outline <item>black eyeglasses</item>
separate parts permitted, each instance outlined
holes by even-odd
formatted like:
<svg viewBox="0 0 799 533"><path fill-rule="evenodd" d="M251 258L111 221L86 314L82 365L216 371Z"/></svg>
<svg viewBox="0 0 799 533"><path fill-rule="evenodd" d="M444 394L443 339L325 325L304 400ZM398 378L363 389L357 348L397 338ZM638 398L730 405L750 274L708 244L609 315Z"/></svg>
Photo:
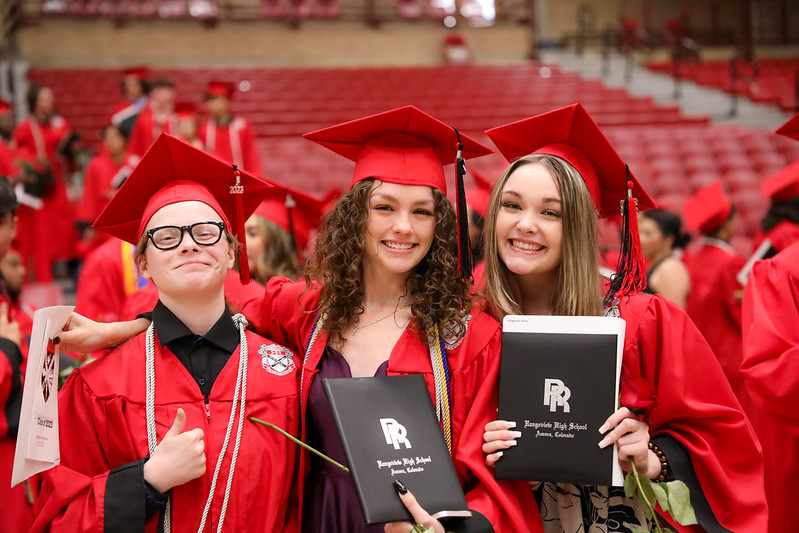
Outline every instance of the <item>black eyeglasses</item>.
<svg viewBox="0 0 799 533"><path fill-rule="evenodd" d="M226 225L222 222L205 221L183 226L163 226L154 228L147 230L146 234L156 248L160 250L168 250L176 248L181 244L184 234L187 230L196 244L206 246L210 246L216 244L220 240Z"/></svg>

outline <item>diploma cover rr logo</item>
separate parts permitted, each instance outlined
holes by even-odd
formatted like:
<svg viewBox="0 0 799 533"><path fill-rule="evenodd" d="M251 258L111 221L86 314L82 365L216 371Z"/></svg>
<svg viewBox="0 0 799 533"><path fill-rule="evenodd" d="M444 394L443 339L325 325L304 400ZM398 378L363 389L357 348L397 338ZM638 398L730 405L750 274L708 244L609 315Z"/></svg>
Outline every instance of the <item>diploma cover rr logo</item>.
<svg viewBox="0 0 799 533"><path fill-rule="evenodd" d="M568 401L571 395L571 391L561 380L557 379L546 378L544 381L544 405L549 407L551 412L556 412L558 406L563 407L563 412L566 413L570 412L570 407Z"/></svg>
<svg viewBox="0 0 799 533"><path fill-rule="evenodd" d="M395 450L399 450L402 443L408 449L412 448L411 444L407 438L407 429L392 418L381 418L380 422L387 444L392 444Z"/></svg>

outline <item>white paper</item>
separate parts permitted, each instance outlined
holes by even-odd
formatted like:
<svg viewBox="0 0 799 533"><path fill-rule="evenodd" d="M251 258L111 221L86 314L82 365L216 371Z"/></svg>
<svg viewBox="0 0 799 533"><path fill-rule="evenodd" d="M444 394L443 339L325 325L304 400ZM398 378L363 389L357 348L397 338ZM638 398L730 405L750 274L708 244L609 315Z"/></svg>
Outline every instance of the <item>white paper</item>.
<svg viewBox="0 0 799 533"><path fill-rule="evenodd" d="M74 307L70 306L55 306L35 310L23 392L23 396L11 483L12 487L33 475L58 465L60 461L60 452L58 434L58 395L59 349L51 343L52 339L64 326Z"/></svg>
<svg viewBox="0 0 799 533"><path fill-rule="evenodd" d="M757 249L749 258L746 263L738 273L735 279L743 286L745 286L748 280L749 275L753 266L756 261L762 259L765 255L772 247L772 243L770 239L764 239L763 241Z"/></svg>
<svg viewBox="0 0 799 533"><path fill-rule="evenodd" d="M618 401L624 343L626 328L626 323L622 318L599 316L560 316L538 315L507 315L503 321L503 332L530 332L553 333L586 334L616 334L618 339L617 345L615 401L613 406L608 406L608 417L619 408ZM613 458L612 486L623 486L624 480L624 475L618 460L618 446L614 444Z"/></svg>

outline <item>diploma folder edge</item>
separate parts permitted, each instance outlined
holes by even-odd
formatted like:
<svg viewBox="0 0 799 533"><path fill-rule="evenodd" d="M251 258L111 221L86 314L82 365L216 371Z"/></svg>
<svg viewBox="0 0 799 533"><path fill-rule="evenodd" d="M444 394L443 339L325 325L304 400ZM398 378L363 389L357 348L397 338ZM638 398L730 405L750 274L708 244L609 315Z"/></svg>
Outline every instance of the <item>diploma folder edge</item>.
<svg viewBox="0 0 799 533"><path fill-rule="evenodd" d="M430 508L426 509L434 518L457 517L469 518L472 514L469 510L437 420L426 382L421 374L354 378L323 378L322 383L329 401L357 492L364 514L368 524L377 524L392 521L411 520L412 516L403 506L393 486L389 486L398 511L397 515L384 519L385 510L378 511L367 507L364 497L364 490L368 490L370 482L366 480L365 462L361 459L353 461L353 446L342 426L343 422L340 417L342 405L341 398L335 397L346 389L358 388L367 389L372 386L376 386L382 381L389 380L387 384L397 390L403 381L408 383L404 386L406 391L423 398L426 412L422 415L435 422L437 440L431 446L440 446L439 459L446 459L445 469L451 472L450 482L456 484L458 491L454 498L462 508L445 509L434 512ZM400 478L409 488L421 505L426 506L423 494L428 489L420 485L410 486L419 480L409 482L407 478ZM375 512L382 516L374 516Z"/></svg>
<svg viewBox="0 0 799 533"><path fill-rule="evenodd" d="M508 400L510 393L507 389L503 395L503 362L511 357L523 357L517 354L506 356L506 347L511 344L505 340L510 335L518 334L591 335L616 336L616 346L613 391L613 405L608 405L603 420L618 408L619 387L626 323L622 318L607 317L516 315L507 315L503 322L503 356L500 363L499 398L500 419L515 419L517 425L516 430L524 431L524 419L520 420L516 417L505 417L509 411ZM507 450L496 466L495 474L498 479L524 479L521 474L515 475L508 467L508 462L502 463L508 456L514 457L513 462L518 463L522 461L522 454L531 438L537 437L527 436L523 445L520 438L518 446ZM612 463L608 465L607 478L612 486L623 486L623 473L619 464L617 447L613 445L612 450ZM598 450L597 444L602 435L595 429L589 429L587 434L592 440L595 436L594 450ZM571 482L581 484L579 480L566 477L560 480L550 479L528 479L534 481ZM549 446L546 443L542 444L537 443L531 446ZM542 401L536 396L533 401ZM565 439L564 444L569 445L569 441Z"/></svg>

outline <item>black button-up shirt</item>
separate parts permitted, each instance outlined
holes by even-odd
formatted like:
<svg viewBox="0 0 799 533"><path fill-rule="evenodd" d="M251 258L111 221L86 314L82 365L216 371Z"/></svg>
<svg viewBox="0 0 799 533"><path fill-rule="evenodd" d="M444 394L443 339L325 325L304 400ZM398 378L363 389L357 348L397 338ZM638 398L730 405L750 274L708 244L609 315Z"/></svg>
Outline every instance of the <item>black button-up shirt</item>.
<svg viewBox="0 0 799 533"><path fill-rule="evenodd" d="M159 301L153 311L152 316L156 335L161 346L167 346L187 369L198 384L203 395L207 400L215 380L239 344L240 336L227 307L218 320L205 335L199 336L190 331L170 310ZM154 514L161 510L167 502L166 497L143 479L143 465L146 459L142 459L111 470L106 485L104 510L106 515L105 531L125 532L142 530L144 523ZM119 512L120 508L130 508L131 504L142 512L140 521L128 520L130 512Z"/></svg>
<svg viewBox="0 0 799 533"><path fill-rule="evenodd" d="M199 336L190 331L170 310L159 301L153 311L153 319L156 335L160 345L169 348L186 368L196 381L204 397L208 398L215 380L239 345L240 334L232 319L227 307L222 315L205 335Z"/></svg>

